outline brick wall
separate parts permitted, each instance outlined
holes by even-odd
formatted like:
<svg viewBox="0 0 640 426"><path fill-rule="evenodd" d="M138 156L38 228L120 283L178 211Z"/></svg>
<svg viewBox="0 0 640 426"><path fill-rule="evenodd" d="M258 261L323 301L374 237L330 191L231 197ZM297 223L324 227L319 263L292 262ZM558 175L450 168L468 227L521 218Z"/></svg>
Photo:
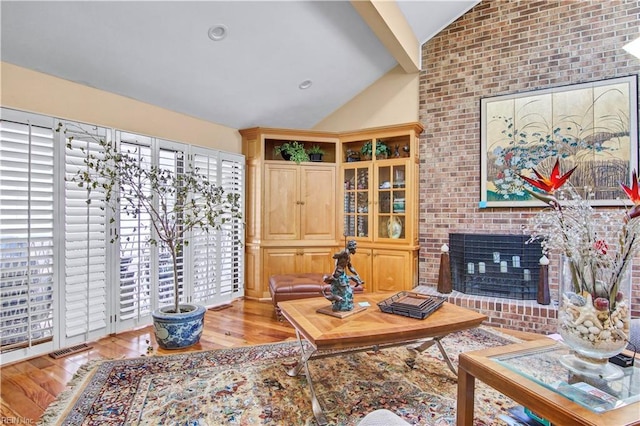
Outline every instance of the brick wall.
<svg viewBox="0 0 640 426"><path fill-rule="evenodd" d="M478 208L480 189L480 98L560 86L640 73L640 60L630 55L621 47L639 35L640 1L483 1L422 46L423 68L420 79L420 120L425 127L420 146L420 251L419 280L421 285L436 286L441 245L447 243L449 232L518 234L530 216L538 210L524 208ZM486 312L494 323L520 330L547 331L548 327L533 319L544 308L544 316L556 316L543 306L521 307L498 300L500 310L488 308L491 301L452 297L456 303L472 307L487 302ZM632 316L640 318L640 259L635 261ZM552 299L557 297L557 260L551 260L550 275Z"/></svg>

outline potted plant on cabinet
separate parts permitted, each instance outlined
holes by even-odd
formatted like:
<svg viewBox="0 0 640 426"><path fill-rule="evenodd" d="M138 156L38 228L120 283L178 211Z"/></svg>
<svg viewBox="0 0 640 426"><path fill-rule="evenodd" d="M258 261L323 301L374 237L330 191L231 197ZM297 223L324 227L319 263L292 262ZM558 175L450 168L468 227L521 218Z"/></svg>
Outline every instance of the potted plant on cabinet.
<svg viewBox="0 0 640 426"><path fill-rule="evenodd" d="M88 191L87 203L91 203L90 192L94 190L103 192L106 205L116 215L120 213L135 218L142 214L147 215L154 231L148 243L165 248L170 258L169 266L173 274L173 305L157 308L152 313L156 338L160 347L167 349L174 349L190 346L198 342L203 330L206 307L194 304L180 303L178 260L187 244L190 232L195 229L207 232L221 230L222 224L241 217L240 194L229 193L193 168L177 173L146 162L133 153L120 150L113 141L108 141L85 134L99 143L99 152L85 154L84 167L78 170L69 180ZM84 150L84 148L73 147L73 136L67 138L67 148ZM113 226L112 243L119 238L118 229ZM63 126L61 122L56 130L60 132Z"/></svg>
<svg viewBox="0 0 640 426"><path fill-rule="evenodd" d="M323 158L324 152L324 150L318 145L313 145L307 151L308 154L311 162L321 162Z"/></svg>
<svg viewBox="0 0 640 426"><path fill-rule="evenodd" d="M390 153L388 146L380 140L376 140L376 147L375 152L376 158L387 158ZM365 159L371 159L372 157L373 145L371 141L367 141L361 148L361 153Z"/></svg>
<svg viewBox="0 0 640 426"><path fill-rule="evenodd" d="M368 142L365 142L361 149L361 153L363 158L366 160L370 160L372 157L372 142L370 141L366 141Z"/></svg>
<svg viewBox="0 0 640 426"><path fill-rule="evenodd" d="M298 164L304 161L309 161L309 157L302 143L295 141L286 142L281 145L274 147L274 151L276 155L281 155L283 159L293 161Z"/></svg>
<svg viewBox="0 0 640 426"><path fill-rule="evenodd" d="M377 140L376 143L376 151L375 149L376 158L383 158L381 159L387 158L391 155L391 151L389 147L381 140Z"/></svg>

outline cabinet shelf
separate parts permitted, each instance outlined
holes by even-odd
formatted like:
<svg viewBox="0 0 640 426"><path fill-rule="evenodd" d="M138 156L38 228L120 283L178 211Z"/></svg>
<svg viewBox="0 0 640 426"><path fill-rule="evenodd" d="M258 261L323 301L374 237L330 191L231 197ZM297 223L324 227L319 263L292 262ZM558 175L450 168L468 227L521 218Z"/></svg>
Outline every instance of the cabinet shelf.
<svg viewBox="0 0 640 426"><path fill-rule="evenodd" d="M296 141L303 145L307 151L313 146L317 146L324 151L321 162L324 163L336 163L336 144L331 142L311 140L287 139L266 138L264 146L264 159L268 161L291 161L289 160L285 160L280 154L276 154L275 148L288 142L289 143Z"/></svg>
<svg viewBox="0 0 640 426"><path fill-rule="evenodd" d="M411 154L411 138L409 134L406 134L397 136L380 138L363 139L348 141L343 141L341 145L342 149L342 153L343 163L349 163L363 161L387 161L410 158ZM387 148L387 154L376 155L377 147L383 143ZM363 149L366 146L368 147L364 154Z"/></svg>

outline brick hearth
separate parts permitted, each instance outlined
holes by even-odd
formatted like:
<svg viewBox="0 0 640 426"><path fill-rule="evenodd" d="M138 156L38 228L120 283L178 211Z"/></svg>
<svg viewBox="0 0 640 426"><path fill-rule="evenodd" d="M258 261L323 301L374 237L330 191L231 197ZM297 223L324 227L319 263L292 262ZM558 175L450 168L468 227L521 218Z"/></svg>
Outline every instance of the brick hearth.
<svg viewBox="0 0 640 426"><path fill-rule="evenodd" d="M412 290L420 293L436 295L447 297L448 302L462 307L469 308L487 315L488 319L484 324L508 329L546 334L556 333L557 329L557 308L553 302L549 305L542 305L532 300L513 300L495 297L477 296L464 294L454 290L449 294L440 294L434 286L421 285Z"/></svg>

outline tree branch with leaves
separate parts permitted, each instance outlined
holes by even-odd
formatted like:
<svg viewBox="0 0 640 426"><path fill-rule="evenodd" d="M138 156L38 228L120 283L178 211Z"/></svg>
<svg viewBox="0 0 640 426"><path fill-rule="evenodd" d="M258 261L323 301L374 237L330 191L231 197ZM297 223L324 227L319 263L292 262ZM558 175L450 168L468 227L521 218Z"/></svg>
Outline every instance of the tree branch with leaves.
<svg viewBox="0 0 640 426"><path fill-rule="evenodd" d="M180 312L178 269L178 259L187 243L191 231L198 229L208 233L221 231L224 225L241 218L240 194L226 191L223 187L212 182L196 168L188 167L183 171L177 172L151 164L137 150L127 151L120 150L115 142L102 139L81 130L81 132L99 144L99 152L88 152L82 147L74 147L73 142L74 136L67 136L67 149L82 149L85 168L79 170L69 179L87 190L87 204L91 203L91 192L97 190L104 192L105 203L115 216L124 214L137 219L141 213L147 214L154 232L148 243L166 248L171 256L173 268L174 300L174 312ZM114 232L111 242L115 242L120 237L113 217L110 223ZM68 129L60 122L56 131L66 134ZM235 244L242 244L237 239Z"/></svg>

